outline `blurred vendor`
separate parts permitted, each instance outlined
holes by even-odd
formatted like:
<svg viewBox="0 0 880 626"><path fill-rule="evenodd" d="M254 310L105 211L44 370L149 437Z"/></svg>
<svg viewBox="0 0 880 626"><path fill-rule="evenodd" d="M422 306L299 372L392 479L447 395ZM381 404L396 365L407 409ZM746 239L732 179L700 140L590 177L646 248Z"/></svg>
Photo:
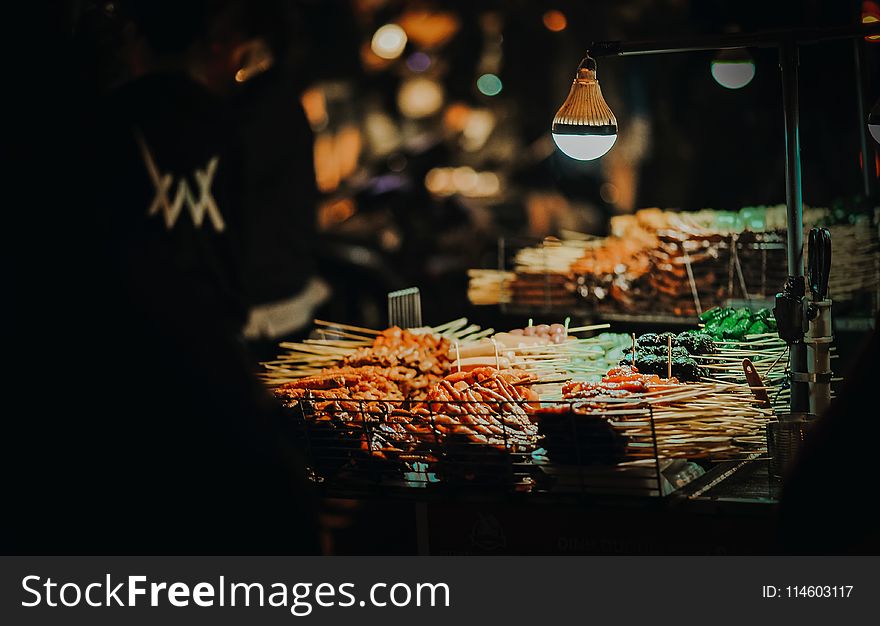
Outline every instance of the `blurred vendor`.
<svg viewBox="0 0 880 626"><path fill-rule="evenodd" d="M72 136L52 149L66 156L61 168L31 168L45 175L46 196L51 199L27 214L39 225L19 230L21 237L40 237L22 249L39 251L39 263L22 264L29 298L17 297L24 314L18 331L31 342L16 360L26 372L54 352L64 351L64 365L47 376L28 375L16 389L29 409L22 412L14 454L22 456L14 494L9 505L11 529L2 533L16 551L31 553L297 553L317 551L317 535L303 466L289 447L282 414L255 377L239 336L246 314L240 294L242 222L240 149L221 105L204 84L218 57L207 36L208 25L225 3L203 1L129 0L115 4L128 46L118 53L129 61L130 76L69 131ZM42 162L53 155L40 151Z"/></svg>
<svg viewBox="0 0 880 626"><path fill-rule="evenodd" d="M211 31L212 45L228 59L211 78L210 87L225 96L229 105L231 121L236 127L241 141L243 231L242 285L247 314L243 332L254 358L267 359L274 356L278 341L287 338L296 338L310 327L315 311L330 295L330 288L316 273L315 251L317 190L313 154L314 138L300 100L304 80L295 65L296 50L291 48L297 21L296 8L285 2L266 2L254 4L239 2L218 16Z"/></svg>

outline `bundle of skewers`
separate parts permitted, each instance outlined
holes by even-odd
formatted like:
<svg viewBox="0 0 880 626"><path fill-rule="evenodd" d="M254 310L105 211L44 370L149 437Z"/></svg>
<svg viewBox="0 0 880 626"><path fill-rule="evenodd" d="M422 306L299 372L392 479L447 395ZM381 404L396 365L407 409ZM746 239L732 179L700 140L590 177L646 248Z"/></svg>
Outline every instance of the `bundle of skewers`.
<svg viewBox="0 0 880 626"><path fill-rule="evenodd" d="M511 296L511 285L516 277L515 273L501 270L487 269L469 269L468 274L469 279L468 298L473 305L491 305L510 302Z"/></svg>
<svg viewBox="0 0 880 626"><path fill-rule="evenodd" d="M714 460L734 458L763 453L766 449L764 428L773 418L773 409L756 402L749 387L735 384L701 383L683 384L675 379L642 374L630 366L623 365L613 369L598 383L572 383L565 386L563 392L566 399L572 402L574 412L588 414L598 411L612 416L608 423L623 437L634 442L655 441L657 458L710 458ZM655 450L642 444L627 450L627 456L634 458L653 458ZM643 410L650 407L650 415Z"/></svg>
<svg viewBox="0 0 880 626"><path fill-rule="evenodd" d="M772 408L757 402L751 389L734 377L729 361L708 337L691 333L633 336L628 355L619 336L606 333L593 337L578 337L578 333L602 331L608 324L574 327L569 324L533 324L499 334L459 319L436 327L376 330L316 320L316 337L301 342L280 344L286 352L267 364L263 377L284 404L299 409L305 422L375 459L439 463L461 447L521 455L538 451L559 410L572 412L578 421L598 420L616 443L610 455L581 440L577 458L584 462L631 463L651 459L727 459L763 452L763 427L773 416ZM697 352L708 358L696 365Z"/></svg>
<svg viewBox="0 0 880 626"><path fill-rule="evenodd" d="M570 232L565 240L549 239L517 251L512 271L475 270L471 275L472 303L482 305L503 303L542 311L582 309L604 314L664 314L687 318L732 299L772 297L785 278L785 207L745 207L741 212L717 211L679 212L645 208L631 215L614 216L611 221L611 237L597 238ZM877 227L877 215L842 215L828 209L804 207L805 230L818 225L828 226L834 246L834 260L830 272L830 296L837 305L846 305L858 311L872 311L880 282L880 238Z"/></svg>
<svg viewBox="0 0 880 626"><path fill-rule="evenodd" d="M405 343L418 342L420 338L438 337L450 343L475 341L493 334L495 329L483 329L461 318L438 326L407 330L405 336L400 329L383 331L322 320L314 320L315 328L312 338L297 342L283 342L278 346L284 351L273 360L262 363L264 371L259 374L261 378L270 388L311 376L322 375L327 369L342 365L355 365L357 352L371 349L378 341L380 346L388 343L390 337L396 334L400 344L400 352L404 360L413 365L418 365L418 358L427 359L429 354L420 354Z"/></svg>
<svg viewBox="0 0 880 626"><path fill-rule="evenodd" d="M788 404L790 397L787 374L788 358L788 346L774 333L748 337L742 340L715 340L716 350L715 354L701 359L701 366L708 372L704 380L726 384L749 385L744 371L743 360L748 359L754 367L763 383L773 406L778 410L783 410Z"/></svg>

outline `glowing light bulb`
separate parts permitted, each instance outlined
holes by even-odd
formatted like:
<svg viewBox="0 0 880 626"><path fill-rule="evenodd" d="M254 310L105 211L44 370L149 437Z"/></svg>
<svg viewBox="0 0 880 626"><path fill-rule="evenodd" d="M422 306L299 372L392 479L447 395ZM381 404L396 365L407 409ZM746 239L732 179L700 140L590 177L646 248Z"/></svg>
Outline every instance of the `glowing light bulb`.
<svg viewBox="0 0 880 626"><path fill-rule="evenodd" d="M590 57L586 57L580 65L568 96L554 118L551 129L553 139L559 149L569 157L578 160L594 160L606 154L614 145L617 135L617 120L604 99L596 77L596 62Z"/></svg>
<svg viewBox="0 0 880 626"><path fill-rule="evenodd" d="M868 128L869 132L876 142L880 145L880 99L875 104L868 117Z"/></svg>
<svg viewBox="0 0 880 626"><path fill-rule="evenodd" d="M404 30L398 24L386 24L378 29L375 33L371 41L371 50L378 56L384 59L394 59L400 56L406 46L407 40L407 36Z"/></svg>
<svg viewBox="0 0 880 626"><path fill-rule="evenodd" d="M721 51L711 63L711 74L718 84L729 89L739 89L749 84L755 75L755 65L753 60L746 50L739 49Z"/></svg>
<svg viewBox="0 0 880 626"><path fill-rule="evenodd" d="M720 85L729 89L738 89L743 87L749 83L754 78L755 72L755 68L754 64L750 62L740 63L731 63L714 61L711 65L711 72L713 77Z"/></svg>
<svg viewBox="0 0 880 626"><path fill-rule="evenodd" d="M604 156L613 146L617 137L616 135L570 135L553 133L552 137L557 146L563 153L572 158L578 160L593 160Z"/></svg>

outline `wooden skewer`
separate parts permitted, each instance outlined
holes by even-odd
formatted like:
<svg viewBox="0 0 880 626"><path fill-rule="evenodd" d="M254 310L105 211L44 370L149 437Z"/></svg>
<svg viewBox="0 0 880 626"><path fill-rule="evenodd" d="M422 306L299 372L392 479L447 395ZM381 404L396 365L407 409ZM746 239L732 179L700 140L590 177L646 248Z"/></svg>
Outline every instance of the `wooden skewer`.
<svg viewBox="0 0 880 626"><path fill-rule="evenodd" d="M331 322L323 320L315 319L314 324L321 326L332 327L373 335L380 335L382 331L344 324L336 322Z"/></svg>
<svg viewBox="0 0 880 626"><path fill-rule="evenodd" d="M781 352L774 362L768 367L763 376L765 378L768 376L775 366L787 352L787 350Z"/></svg>
<svg viewBox="0 0 880 626"><path fill-rule="evenodd" d="M477 341L495 334L495 330L492 328L488 328L464 337L459 337L460 340L464 340L469 342L473 341Z"/></svg>
<svg viewBox="0 0 880 626"><path fill-rule="evenodd" d="M306 353L317 355L345 355L350 354L352 350L330 346L321 346L301 343L281 342L280 347Z"/></svg>
<svg viewBox="0 0 880 626"><path fill-rule="evenodd" d="M467 325L467 318L458 318L458 319L445 323L433 328L433 331L438 334L445 334L455 332L459 330Z"/></svg>
<svg viewBox="0 0 880 626"><path fill-rule="evenodd" d="M463 338L468 336L469 334L477 332L480 330L480 327L474 324L472 324L459 331L456 331L451 335L457 338Z"/></svg>
<svg viewBox="0 0 880 626"><path fill-rule="evenodd" d="M583 326L581 327L569 328L567 332L570 334L580 332L585 332L594 330L598 330L610 328L610 323L604 323L602 324L598 324Z"/></svg>
<svg viewBox="0 0 880 626"><path fill-rule="evenodd" d="M311 343L316 345L331 346L338 346L341 348L346 348L356 346L371 345L374 340L367 337L360 337L357 335L351 335L338 330L333 332L334 335L340 335L340 337L347 337L347 339L303 339L303 343Z"/></svg>

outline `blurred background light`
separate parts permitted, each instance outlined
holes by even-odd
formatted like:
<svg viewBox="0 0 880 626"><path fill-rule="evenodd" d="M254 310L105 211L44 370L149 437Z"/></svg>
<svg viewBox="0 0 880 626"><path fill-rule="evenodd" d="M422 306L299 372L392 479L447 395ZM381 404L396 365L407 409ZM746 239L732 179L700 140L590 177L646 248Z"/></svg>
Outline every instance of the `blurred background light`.
<svg viewBox="0 0 880 626"><path fill-rule="evenodd" d="M451 196L457 194L470 198L490 198L499 194L502 186L500 177L494 172L488 171L478 172L468 165L458 167L439 167L430 169L425 178L425 187L431 193L438 196Z"/></svg>
<svg viewBox="0 0 880 626"><path fill-rule="evenodd" d="M433 50L448 43L456 33L460 31L461 23L456 11L443 10L436 6L432 10L414 3L415 7L406 9L397 20L414 44L424 49Z"/></svg>
<svg viewBox="0 0 880 626"><path fill-rule="evenodd" d="M452 173L449 168L437 167L428 171L425 180L426 189L433 194L440 195L451 195L453 189L452 184Z"/></svg>
<svg viewBox="0 0 880 626"><path fill-rule="evenodd" d="M386 24L378 29L373 36L371 43L371 50L378 56L384 59L395 59L401 55L407 43L407 36L403 29L398 24Z"/></svg>
<svg viewBox="0 0 880 626"><path fill-rule="evenodd" d="M609 182L607 183L603 183L600 188L600 196L604 202L611 204L615 204L618 202L620 194L617 186Z"/></svg>
<svg viewBox="0 0 880 626"><path fill-rule="evenodd" d="M483 95L490 96L495 96L501 93L503 87L502 82L499 77L494 74L488 73L480 76L477 80L477 88Z"/></svg>
<svg viewBox="0 0 880 626"><path fill-rule="evenodd" d="M564 14L558 10L550 10L545 12L542 17L544 25L547 29L553 32L562 32L567 26L567 20Z"/></svg>
<svg viewBox="0 0 880 626"><path fill-rule="evenodd" d="M415 52L408 57L406 62L407 66L411 71L419 73L426 71L431 65L431 57L427 54L423 52Z"/></svg>
<svg viewBox="0 0 880 626"><path fill-rule="evenodd" d="M880 21L880 3L871 0L867 0L862 3L862 24L871 24ZM869 42L876 42L880 41L880 35L873 35L864 38Z"/></svg>
<svg viewBox="0 0 880 626"><path fill-rule="evenodd" d="M435 80L420 77L408 79L403 82L398 93L397 101L398 107L402 114L411 119L417 119L430 116L439 111L443 104L444 98L443 87Z"/></svg>
<svg viewBox="0 0 880 626"><path fill-rule="evenodd" d="M468 193L475 189L479 180L477 172L473 168L466 166L454 168L452 175L452 182L456 191L463 193Z"/></svg>

